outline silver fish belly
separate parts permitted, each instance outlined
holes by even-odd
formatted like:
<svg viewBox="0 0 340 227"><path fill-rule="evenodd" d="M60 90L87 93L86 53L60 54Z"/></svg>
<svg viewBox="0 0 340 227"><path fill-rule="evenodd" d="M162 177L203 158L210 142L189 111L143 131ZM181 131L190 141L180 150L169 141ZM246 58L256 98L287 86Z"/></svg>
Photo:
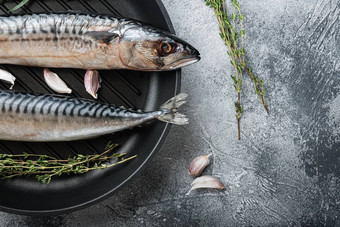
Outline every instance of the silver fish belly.
<svg viewBox="0 0 340 227"><path fill-rule="evenodd" d="M193 47L169 33L165 32L153 27L130 19L118 18L110 16L104 16L85 14L77 14L67 13L65 14L37 14L17 16L6 16L0 17L0 64L12 64L43 67L75 68L86 69L127 69L152 71L169 70L175 69L195 62L199 60L199 53Z"/></svg>
<svg viewBox="0 0 340 227"><path fill-rule="evenodd" d="M115 106L82 99L60 96L32 94L28 93L21 93L6 91L0 91L0 140L43 142L60 141L67 141L93 138L102 135L115 132L136 126L155 119L165 122L182 125L188 123L187 119L184 115L177 113L177 108L185 102L186 94L180 94L167 102L156 111L148 112L131 111L123 108L119 108Z"/></svg>

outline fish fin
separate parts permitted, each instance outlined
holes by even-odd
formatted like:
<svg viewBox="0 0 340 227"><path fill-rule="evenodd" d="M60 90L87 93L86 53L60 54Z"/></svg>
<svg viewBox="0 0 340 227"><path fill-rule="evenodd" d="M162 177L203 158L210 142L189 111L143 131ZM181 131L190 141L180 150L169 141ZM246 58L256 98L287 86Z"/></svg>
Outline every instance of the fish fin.
<svg viewBox="0 0 340 227"><path fill-rule="evenodd" d="M176 96L172 98L165 103L160 107L160 109L163 113L164 114L160 116L157 118L161 121L165 122L179 125L183 125L188 124L188 118L183 114L177 113L177 109L186 102L185 99L186 99L188 95L184 93L181 93Z"/></svg>
<svg viewBox="0 0 340 227"><path fill-rule="evenodd" d="M96 40L103 44L109 45L112 40L117 37L119 35L111 32L105 31L89 31L84 34L90 36Z"/></svg>

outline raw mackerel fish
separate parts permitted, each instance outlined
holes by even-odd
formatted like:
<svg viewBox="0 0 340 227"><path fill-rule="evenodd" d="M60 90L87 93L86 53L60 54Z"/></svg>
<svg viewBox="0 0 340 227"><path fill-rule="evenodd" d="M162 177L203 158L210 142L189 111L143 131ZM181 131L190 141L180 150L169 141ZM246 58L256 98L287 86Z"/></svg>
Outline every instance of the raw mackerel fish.
<svg viewBox="0 0 340 227"><path fill-rule="evenodd" d="M17 16L0 16L0 64L12 64L29 66L67 68L75 68L91 70L100 69L125 69L145 71L154 71L173 70L196 62L200 59L199 52L192 46L172 34L134 20L109 16L70 13L50 14L45 13Z"/></svg>
<svg viewBox="0 0 340 227"><path fill-rule="evenodd" d="M171 99L161 106L158 110L150 112L132 111L124 108L83 99L63 96L44 95L6 91L0 91L0 140L45 142L56 141L65 141L78 140L92 138L102 135L111 133L134 127L150 121L154 119L169 123L181 125L188 123L188 119L184 115L177 112L177 108L185 103L186 94L180 94Z"/></svg>

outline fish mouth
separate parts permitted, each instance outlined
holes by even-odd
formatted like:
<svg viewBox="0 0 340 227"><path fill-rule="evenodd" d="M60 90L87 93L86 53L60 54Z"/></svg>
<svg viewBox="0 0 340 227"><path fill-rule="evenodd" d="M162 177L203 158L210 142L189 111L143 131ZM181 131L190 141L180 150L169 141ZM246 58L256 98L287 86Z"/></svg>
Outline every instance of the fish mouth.
<svg viewBox="0 0 340 227"><path fill-rule="evenodd" d="M179 59L175 61L166 67L167 68L170 70L174 70L179 68L193 64L197 62L202 58L198 55L199 56L193 56L185 58Z"/></svg>

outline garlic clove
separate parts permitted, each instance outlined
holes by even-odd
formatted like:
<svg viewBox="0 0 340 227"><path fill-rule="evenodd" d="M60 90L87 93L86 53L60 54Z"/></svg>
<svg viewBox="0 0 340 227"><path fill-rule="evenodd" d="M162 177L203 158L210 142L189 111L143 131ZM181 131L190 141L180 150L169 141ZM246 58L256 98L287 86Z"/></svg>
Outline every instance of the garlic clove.
<svg viewBox="0 0 340 227"><path fill-rule="evenodd" d="M196 189L203 188L221 189L224 189L225 187L219 180L211 176L202 176L197 178L196 178L191 185L192 185L192 187L186 195L189 195L191 191Z"/></svg>
<svg viewBox="0 0 340 227"><path fill-rule="evenodd" d="M200 176L207 165L209 165L210 161L209 157L213 154L208 154L210 155L200 156L194 159L191 163L189 167L189 171L190 175L194 176L195 177Z"/></svg>
<svg viewBox="0 0 340 227"><path fill-rule="evenodd" d="M96 99L98 98L97 92L98 90L101 86L101 79L97 70L87 70L87 71L84 78L84 84L87 92Z"/></svg>
<svg viewBox="0 0 340 227"><path fill-rule="evenodd" d="M13 88L16 78L10 73L7 71L0 69L0 80L2 80L11 84L13 85L10 87L10 91Z"/></svg>
<svg viewBox="0 0 340 227"><path fill-rule="evenodd" d="M72 93L72 91L60 77L55 73L46 68L44 70L44 77L45 81L50 88L54 91L58 93L64 94L68 94Z"/></svg>

